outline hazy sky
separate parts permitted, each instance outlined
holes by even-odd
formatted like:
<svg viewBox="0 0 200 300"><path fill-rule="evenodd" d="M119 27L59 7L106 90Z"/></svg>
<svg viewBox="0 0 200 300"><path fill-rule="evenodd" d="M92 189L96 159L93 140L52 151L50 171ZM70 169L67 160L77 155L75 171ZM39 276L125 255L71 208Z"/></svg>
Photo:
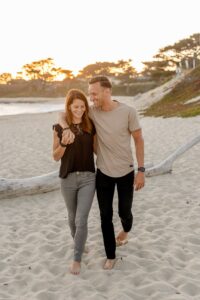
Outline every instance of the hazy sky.
<svg viewBox="0 0 200 300"><path fill-rule="evenodd" d="M98 0L0 0L0 26L1 30L0 41L0 73L5 72L15 73L16 71L20 71L22 66L33 61L50 57L55 59L56 66L77 71L89 64L98 61L116 61L120 59L132 59L134 67L139 67L140 61L150 60L159 48L169 45L194 33L200 32L200 0Z"/></svg>

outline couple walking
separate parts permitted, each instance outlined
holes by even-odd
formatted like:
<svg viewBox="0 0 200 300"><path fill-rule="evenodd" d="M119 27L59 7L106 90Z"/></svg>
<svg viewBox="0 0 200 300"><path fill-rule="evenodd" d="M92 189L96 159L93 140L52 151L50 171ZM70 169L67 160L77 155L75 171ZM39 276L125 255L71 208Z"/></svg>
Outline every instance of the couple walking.
<svg viewBox="0 0 200 300"><path fill-rule="evenodd" d="M65 112L60 114L59 123L54 125L53 150L53 156L55 160L61 160L60 171L59 175L61 179L61 191L67 207L68 213L68 218L71 234L74 240L74 259L70 267L71 274L79 274L81 266L81 259L87 237L87 222L94 195L96 189L97 196L100 213L102 232L106 256L107 258L104 264L103 268L108 270L112 269L115 263L116 255L116 246L124 244L128 241L128 233L131 229L133 221L132 208L134 186L137 191L144 186L145 178L144 174L145 170L144 165L144 145L141 128L139 123L138 114L134 108L112 99L112 85L108 78L104 76L97 76L90 80L88 89L89 97L93 105L89 107L86 97L82 91L73 89L68 92L65 103ZM114 228L112 220L113 214L113 199L115 187L117 185L118 199L118 211L122 226L122 229L115 238ZM138 168L135 176L134 171L133 159L131 147L131 137L133 138L135 147ZM97 156L96 164L98 168L95 174L94 152Z"/></svg>

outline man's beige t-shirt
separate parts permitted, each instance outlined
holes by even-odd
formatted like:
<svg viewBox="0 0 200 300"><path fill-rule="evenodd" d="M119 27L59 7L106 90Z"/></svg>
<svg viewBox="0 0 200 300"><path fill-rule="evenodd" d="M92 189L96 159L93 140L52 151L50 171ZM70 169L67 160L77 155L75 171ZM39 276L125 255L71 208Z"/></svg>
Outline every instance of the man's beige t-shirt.
<svg viewBox="0 0 200 300"><path fill-rule="evenodd" d="M89 115L95 126L97 135L97 161L96 159L97 168L101 170L101 172L109 176L114 177L120 177L125 175L129 173L134 170L133 163L133 156L131 148L131 132L141 129L137 112L134 108L122 103L118 102L118 106L111 111L103 111L99 108L92 106L90 108Z"/></svg>

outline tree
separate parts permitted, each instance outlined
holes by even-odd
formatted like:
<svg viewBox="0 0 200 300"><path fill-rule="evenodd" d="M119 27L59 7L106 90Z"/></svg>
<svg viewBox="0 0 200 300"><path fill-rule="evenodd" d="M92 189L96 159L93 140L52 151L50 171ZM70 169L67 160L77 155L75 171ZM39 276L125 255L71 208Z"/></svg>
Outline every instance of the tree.
<svg viewBox="0 0 200 300"><path fill-rule="evenodd" d="M172 75L174 74L174 71L173 71L169 69L169 65L168 61L162 60L164 61L157 61L147 62L143 62L143 63L145 66L144 70L141 72L143 76L151 77L152 80L162 80L162 79Z"/></svg>
<svg viewBox="0 0 200 300"><path fill-rule="evenodd" d="M170 45L160 49L159 52L153 57L161 61L164 61L162 60L168 61L168 66L170 66L176 68L177 64L180 63L185 62L183 61L188 60L192 61L194 58L196 62L196 64L200 64L200 33L196 33L185 39L183 39L172 45Z"/></svg>
<svg viewBox="0 0 200 300"><path fill-rule="evenodd" d="M31 80L35 80L40 79L46 81L52 81L54 78L54 73L53 75L52 70L54 67L54 63L52 58L46 58L48 59L44 59L37 61L35 61L30 64L27 64L22 67L22 70L23 76Z"/></svg>
<svg viewBox="0 0 200 300"><path fill-rule="evenodd" d="M200 33L196 33L185 39L180 40L172 45L169 45L163 48L159 49L158 53L153 56L154 60L149 62L143 62L145 68L142 74L146 76L150 76L153 79L161 79L165 78L174 74L177 67L186 68L193 68L200 64Z"/></svg>
<svg viewBox="0 0 200 300"><path fill-rule="evenodd" d="M6 84L10 81L12 80L12 77L11 73L4 73L0 74L0 84Z"/></svg>
<svg viewBox="0 0 200 300"><path fill-rule="evenodd" d="M77 76L77 77L82 78L90 78L94 76L101 75L109 76L110 74L110 70L114 65L114 63L106 62L96 62L96 63L88 65L81 70L80 70L78 75Z"/></svg>
<svg viewBox="0 0 200 300"><path fill-rule="evenodd" d="M67 78L73 78L73 75L71 70L66 70L59 67L56 67L53 59L51 58L46 58L48 59L44 59L37 61L35 61L29 64L24 65L22 68L22 72L18 72L21 77L33 80L41 80L45 82L52 82L56 80L63 80Z"/></svg>
<svg viewBox="0 0 200 300"><path fill-rule="evenodd" d="M132 65L132 60L130 59L128 60L119 60L116 64L116 71L115 76L116 76L122 81L130 81L128 80L134 78L138 75L136 70Z"/></svg>
<svg viewBox="0 0 200 300"><path fill-rule="evenodd" d="M60 68L54 68L53 70L55 73L55 80L63 80L70 79L74 78L74 76L71 70L63 69L59 67Z"/></svg>
<svg viewBox="0 0 200 300"><path fill-rule="evenodd" d="M83 78L90 78L94 76L100 75L104 75L110 77L117 77L122 80L122 79L126 79L131 77L132 76L136 76L137 73L135 69L131 64L131 60L126 61L124 60L120 60L117 62L97 62L93 64L88 65L81 70L80 69L78 76L76 77Z"/></svg>
<svg viewBox="0 0 200 300"><path fill-rule="evenodd" d="M52 58L46 58L48 59L44 59L37 61L35 61L30 64L27 64L22 67L22 72L24 76L25 77L29 79L34 80L41 79L45 81L47 80L51 81L53 77L51 73L54 66L54 63Z"/></svg>

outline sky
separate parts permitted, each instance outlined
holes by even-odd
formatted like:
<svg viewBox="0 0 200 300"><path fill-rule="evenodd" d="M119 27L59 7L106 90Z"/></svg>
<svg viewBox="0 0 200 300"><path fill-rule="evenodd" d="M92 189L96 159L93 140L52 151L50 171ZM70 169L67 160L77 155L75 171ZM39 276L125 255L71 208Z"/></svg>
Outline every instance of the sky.
<svg viewBox="0 0 200 300"><path fill-rule="evenodd" d="M0 26L1 30L0 41L0 74L4 72L8 72L14 75L17 71L21 71L22 66L37 60L44 59L50 57L54 59L56 66L72 70L75 74L85 66L100 61L104 61L115 62L121 59L132 59L132 65L141 71L141 61L151 61L160 48L173 44L179 40L200 32L200 23L199 18L200 4L200 0L99 0L0 0Z"/></svg>

